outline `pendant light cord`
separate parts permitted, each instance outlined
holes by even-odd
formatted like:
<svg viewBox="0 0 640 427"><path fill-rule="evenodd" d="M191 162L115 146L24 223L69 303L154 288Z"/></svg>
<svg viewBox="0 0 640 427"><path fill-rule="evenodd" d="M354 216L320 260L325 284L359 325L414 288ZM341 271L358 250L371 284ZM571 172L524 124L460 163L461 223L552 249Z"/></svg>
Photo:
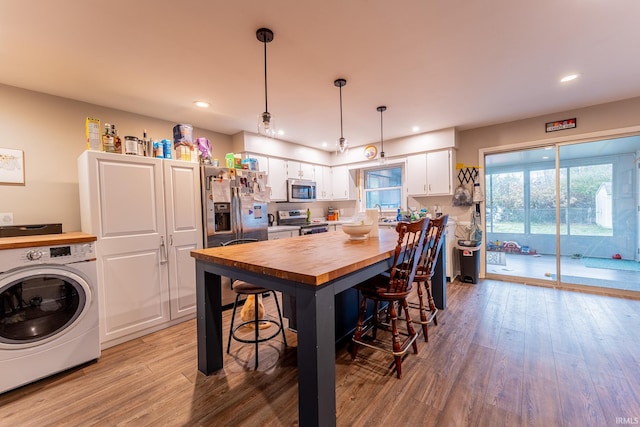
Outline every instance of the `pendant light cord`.
<svg viewBox="0 0 640 427"><path fill-rule="evenodd" d="M341 130L341 139L343 139L343 120L342 101L342 96L341 89L342 91L342 86L339 87L340 91L340 112Z"/></svg>
<svg viewBox="0 0 640 427"><path fill-rule="evenodd" d="M265 112L268 112L268 107L267 86L267 42L265 41L263 42L264 48L264 78L265 98Z"/></svg>
<svg viewBox="0 0 640 427"><path fill-rule="evenodd" d="M381 118L381 122L380 126L381 130L381 151L382 155L384 153L383 136L383 109L380 109Z"/></svg>

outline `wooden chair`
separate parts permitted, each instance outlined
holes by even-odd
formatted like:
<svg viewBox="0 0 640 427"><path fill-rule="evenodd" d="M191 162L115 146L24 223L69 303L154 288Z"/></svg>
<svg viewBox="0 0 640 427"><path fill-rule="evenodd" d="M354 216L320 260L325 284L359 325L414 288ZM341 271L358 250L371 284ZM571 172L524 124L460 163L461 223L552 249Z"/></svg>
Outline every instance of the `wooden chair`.
<svg viewBox="0 0 640 427"><path fill-rule="evenodd" d="M417 284L418 305L409 303L410 307L419 309L420 315L420 320L418 323L422 324L423 335L426 342L428 341L428 324L432 322L437 326L437 314L438 310L434 302L432 294L432 278L434 274L436 262L440 251L445 240L444 234L448 220L448 215L444 215L438 218L430 220L427 230L422 252L416 271L414 280ZM425 296L423 292L423 286L426 293L426 305L425 302Z"/></svg>
<svg viewBox="0 0 640 427"><path fill-rule="evenodd" d="M283 320L280 307L277 296L274 291L240 280L235 280L231 279L232 290L236 293L231 319L227 349L228 354L230 351L230 346L232 338L239 342L246 343L251 343L255 345L255 370L258 366L258 347L259 343L273 339L281 332L285 347L288 347L283 325ZM242 295L255 298L254 305L255 306L253 318L242 322L234 327L234 322L237 309ZM271 293L273 293L279 321L268 319L260 318L260 305L259 296L267 296ZM247 339L237 336L236 333L240 327L252 325L254 332L253 339ZM265 324L275 325L277 328L274 332L265 337L260 335L260 331ZM223 246L248 243L257 241L257 239L236 239L221 244Z"/></svg>
<svg viewBox="0 0 640 427"><path fill-rule="evenodd" d="M413 328L406 299L411 290L425 237L425 233L429 220L422 219L415 222L399 222L396 227L398 238L395 250L393 266L387 274L381 274L356 285L362 296L359 309L359 315L355 332L352 339L353 343L351 355L355 360L360 345L388 352L394 355L397 377L401 378L401 365L403 357L411 346L416 355L418 351L416 341L417 334ZM406 332L402 333L404 341L400 341L396 303L403 309L406 319ZM378 329L386 330L392 332L392 342L391 349L386 348L383 343L377 340L377 333ZM374 304L374 310L372 318L366 322L367 300L372 300ZM388 306L384 311L387 317L387 322L380 321L380 302L387 302Z"/></svg>

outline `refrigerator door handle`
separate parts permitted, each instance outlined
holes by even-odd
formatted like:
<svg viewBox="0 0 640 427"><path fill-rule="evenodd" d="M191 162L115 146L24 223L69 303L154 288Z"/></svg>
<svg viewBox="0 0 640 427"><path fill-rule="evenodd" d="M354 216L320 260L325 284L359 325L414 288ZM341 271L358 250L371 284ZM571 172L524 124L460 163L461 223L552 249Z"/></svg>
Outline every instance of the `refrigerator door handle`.
<svg viewBox="0 0 640 427"><path fill-rule="evenodd" d="M242 219L242 207L240 193L240 189L236 188L237 204L237 216L238 220L239 228L238 238L244 238L244 225Z"/></svg>

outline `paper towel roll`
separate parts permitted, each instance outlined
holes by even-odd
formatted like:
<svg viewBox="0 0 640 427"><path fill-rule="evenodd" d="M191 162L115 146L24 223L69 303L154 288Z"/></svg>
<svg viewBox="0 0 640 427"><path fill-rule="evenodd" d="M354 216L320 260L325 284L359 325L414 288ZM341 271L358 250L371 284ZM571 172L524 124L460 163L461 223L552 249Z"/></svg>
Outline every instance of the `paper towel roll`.
<svg viewBox="0 0 640 427"><path fill-rule="evenodd" d="M366 214L367 220L371 222L373 225L370 233L369 234L370 237L378 237L379 234L378 229L378 213L379 213L378 209L366 209Z"/></svg>

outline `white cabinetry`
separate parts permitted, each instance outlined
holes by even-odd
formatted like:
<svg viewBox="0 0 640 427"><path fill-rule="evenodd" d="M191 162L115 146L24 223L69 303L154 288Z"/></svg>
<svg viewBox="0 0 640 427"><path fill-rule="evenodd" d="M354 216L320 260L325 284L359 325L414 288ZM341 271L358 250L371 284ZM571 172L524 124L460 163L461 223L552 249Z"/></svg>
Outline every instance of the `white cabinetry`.
<svg viewBox="0 0 640 427"><path fill-rule="evenodd" d="M268 161L269 168L268 179L268 183L271 188L271 201L287 201L287 175L286 171L287 169L285 160L276 158L269 158Z"/></svg>
<svg viewBox="0 0 640 427"><path fill-rule="evenodd" d="M331 167L317 165L314 167L315 171L314 171L316 186L317 200L331 200L332 194L332 186Z"/></svg>
<svg viewBox="0 0 640 427"><path fill-rule="evenodd" d="M415 196L426 196L449 195L453 195L453 170L454 154L453 150L442 150L431 152L423 153L412 155L407 157L407 189L408 195Z"/></svg>
<svg viewBox="0 0 640 427"><path fill-rule="evenodd" d="M407 177L407 191L408 195L426 195L427 191L426 176L427 178L426 165L426 153L422 153L418 154L407 156L407 169L406 173Z"/></svg>
<svg viewBox="0 0 640 427"><path fill-rule="evenodd" d="M78 160L82 231L96 235L98 239L96 244L100 317L100 334L102 349L155 331L195 315L195 263L189 252L202 247L202 227L200 201L199 167L197 163L87 151Z"/></svg>
<svg viewBox="0 0 640 427"><path fill-rule="evenodd" d="M291 160L287 160L287 178L296 179L315 180L314 169L314 165L306 163Z"/></svg>
<svg viewBox="0 0 640 427"><path fill-rule="evenodd" d="M453 150L444 150L440 151L428 152L426 160L427 186L427 195L453 195L453 172L454 168L453 161Z"/></svg>
<svg viewBox="0 0 640 427"><path fill-rule="evenodd" d="M332 200L355 200L357 195L356 180L356 170L348 170L347 166L337 166L332 168Z"/></svg>
<svg viewBox="0 0 640 427"><path fill-rule="evenodd" d="M268 233L268 240L278 240L280 239L293 237L299 235L299 231L275 231L277 232L272 232Z"/></svg>

